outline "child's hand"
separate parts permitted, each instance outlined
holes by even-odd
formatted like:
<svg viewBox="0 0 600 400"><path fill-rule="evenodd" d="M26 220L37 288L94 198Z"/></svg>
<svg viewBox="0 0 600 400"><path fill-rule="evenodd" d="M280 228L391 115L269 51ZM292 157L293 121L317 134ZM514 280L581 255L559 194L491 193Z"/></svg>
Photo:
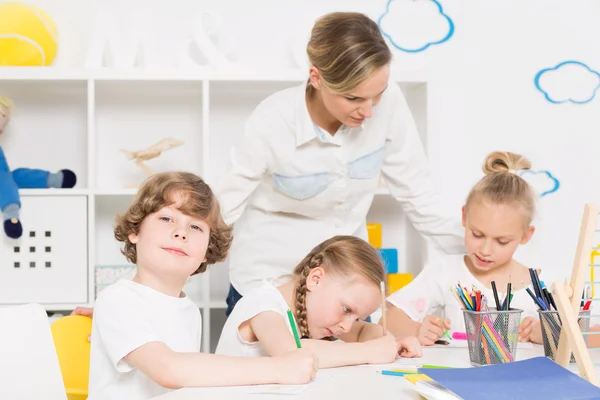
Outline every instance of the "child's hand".
<svg viewBox="0 0 600 400"><path fill-rule="evenodd" d="M443 319L437 316L433 315L427 315L422 322L418 332L418 338L421 345L428 346L433 345L435 342L437 340L443 336L446 330L450 329L450 321L447 319Z"/></svg>
<svg viewBox="0 0 600 400"><path fill-rule="evenodd" d="M91 307L82 307L78 306L72 311L71 315L81 315L86 316L92 318L93 316L93 308Z"/></svg>
<svg viewBox="0 0 600 400"><path fill-rule="evenodd" d="M383 364L390 363L396 360L399 355L399 346L395 337L389 333L384 336L361 343L365 345L365 353L368 364Z"/></svg>
<svg viewBox="0 0 600 400"><path fill-rule="evenodd" d="M281 356L272 357L272 359L275 363L276 379L276 383L283 384L305 384L310 382L315 378L318 368L318 360L315 354L309 350L305 349L298 349Z"/></svg>
<svg viewBox="0 0 600 400"><path fill-rule="evenodd" d="M407 358L422 357L421 347L420 343L417 337L412 336L397 340L398 349L398 353L403 357Z"/></svg>
<svg viewBox="0 0 600 400"><path fill-rule="evenodd" d="M541 343L541 326L538 318L536 318L529 316L524 319L520 326L519 331L519 335L518 340L521 342L525 342L529 341L537 343Z"/></svg>
<svg viewBox="0 0 600 400"><path fill-rule="evenodd" d="M93 307L82 307L78 306L72 311L70 315L81 315L93 318ZM88 336L88 341L91 342L91 335Z"/></svg>

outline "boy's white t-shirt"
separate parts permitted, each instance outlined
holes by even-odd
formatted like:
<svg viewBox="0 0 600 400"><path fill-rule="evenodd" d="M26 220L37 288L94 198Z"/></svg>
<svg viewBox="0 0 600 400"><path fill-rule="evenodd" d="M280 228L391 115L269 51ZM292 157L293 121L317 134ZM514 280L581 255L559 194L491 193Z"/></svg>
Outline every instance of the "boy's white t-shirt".
<svg viewBox="0 0 600 400"><path fill-rule="evenodd" d="M264 280L259 286L240 299L229 316L223 328L216 351L216 354L241 357L254 357L269 356L260 342L249 342L241 338L238 327L246 321L265 311L272 311L281 315L285 322L291 334L293 333L287 314L289 307L281 293L271 282Z"/></svg>
<svg viewBox="0 0 600 400"><path fill-rule="evenodd" d="M471 292L473 285L485 295L489 308L496 308L492 289L484 287L470 272L464 262L464 255L445 255L438 258L423 269L411 283L395 292L388 297L388 302L405 312L414 321L421 322L427 314L433 314L448 318L451 322L450 332L465 332L465 324L461 306L456 298L450 290L451 286L455 287L459 282ZM537 307L520 282L513 281L511 285L511 292L513 296L510 308L523 310L522 319L528 316L538 318ZM506 294L506 287L497 287L500 302L502 303Z"/></svg>
<svg viewBox="0 0 600 400"><path fill-rule="evenodd" d="M186 296L177 298L129 280L121 279L101 292L95 302L92 328L88 400L111 399L146 399L161 395L170 391L156 383L126 361L124 357L132 351L149 342L162 342L175 352L200 352L202 322L199 308Z"/></svg>

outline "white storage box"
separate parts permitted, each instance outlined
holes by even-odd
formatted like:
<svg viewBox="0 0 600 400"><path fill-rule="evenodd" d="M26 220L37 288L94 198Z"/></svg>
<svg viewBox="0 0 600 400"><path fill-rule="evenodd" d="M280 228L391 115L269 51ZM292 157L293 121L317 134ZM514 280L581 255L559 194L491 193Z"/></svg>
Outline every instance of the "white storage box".
<svg viewBox="0 0 600 400"><path fill-rule="evenodd" d="M52 195L50 196L21 196L22 207L21 212L21 220L23 227L23 235L18 239L9 239L2 230L0 241L0 304L38 303L55 305L77 303L86 303L88 299L88 269L87 196Z"/></svg>

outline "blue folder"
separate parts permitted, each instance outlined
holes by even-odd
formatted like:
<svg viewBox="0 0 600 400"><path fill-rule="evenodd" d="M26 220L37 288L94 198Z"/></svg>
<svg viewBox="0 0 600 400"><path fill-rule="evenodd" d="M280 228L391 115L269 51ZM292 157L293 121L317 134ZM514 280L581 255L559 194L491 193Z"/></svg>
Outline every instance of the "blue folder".
<svg viewBox="0 0 600 400"><path fill-rule="evenodd" d="M465 400L517 400L544 399L561 400L565 399L574 400L600 400L600 389L574 373L562 367L546 357L538 357L530 359L502 364L470 368L436 369L419 369L419 373L425 374L446 388L450 390Z"/></svg>

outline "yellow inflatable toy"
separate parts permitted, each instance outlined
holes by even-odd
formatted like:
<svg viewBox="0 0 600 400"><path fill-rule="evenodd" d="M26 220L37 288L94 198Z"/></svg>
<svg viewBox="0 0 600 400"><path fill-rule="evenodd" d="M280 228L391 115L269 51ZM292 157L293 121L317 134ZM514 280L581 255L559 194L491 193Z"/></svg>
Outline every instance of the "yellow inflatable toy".
<svg viewBox="0 0 600 400"><path fill-rule="evenodd" d="M58 35L55 23L44 11L34 6L17 2L0 3L0 66L46 66L51 65L55 58L58 47Z"/></svg>

